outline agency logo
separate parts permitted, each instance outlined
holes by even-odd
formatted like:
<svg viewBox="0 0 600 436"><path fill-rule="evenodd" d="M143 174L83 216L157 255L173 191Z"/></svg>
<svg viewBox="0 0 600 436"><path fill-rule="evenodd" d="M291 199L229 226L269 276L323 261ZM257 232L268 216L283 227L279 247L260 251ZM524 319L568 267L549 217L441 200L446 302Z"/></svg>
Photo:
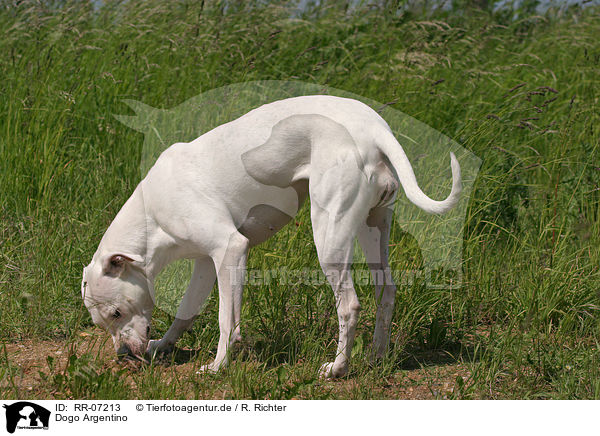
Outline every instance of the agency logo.
<svg viewBox="0 0 600 436"><path fill-rule="evenodd" d="M418 187L431 199L443 199L449 196L452 179L450 157L452 152L460 164L462 193L454 208L443 215L427 213L410 200L395 183L392 176L388 176L389 183L378 205L393 213L395 224L391 236L397 240L401 233L409 234L419 248L414 264L398 264L391 273L396 283L410 284L414 280L422 281L430 288L459 288L463 285L462 274L463 235L469 200L481 163L479 158L456 142L429 126L387 104L327 86L296 81L259 81L234 84L204 92L170 109L154 108L138 101L124 100L136 115L114 115L125 125L144 134L139 173L143 179L161 154L172 144L195 141L206 133L248 114L267 104L301 96L327 95L360 101L378 113L393 135L390 148L404 152L411 172L417 175ZM270 163L269 157L289 155L278 148L285 140L286 132L316 130L329 132L332 140L342 144L346 152L332 163L325 158L311 160L311 204L323 212L321 221L330 222L329 216L343 216L329 204L330 188L355 173L354 181L369 180L363 155L355 142L357 132L349 132L346 127L324 113L309 110L280 119L252 143L247 137L242 139L249 144L241 155L227 167L236 180L259 187L261 193L269 193L257 198L245 197L240 214L265 223L268 216L276 216L284 223L296 215L303 201L294 188L286 185L284 172L274 174L272 170L281 167L281 161ZM199 308L193 304L179 304L192 276L193 264L189 261L179 261L168 266L155 283L148 285L156 306L180 319L188 319L197 315ZM364 252L355 243L353 259L366 264ZM324 232L320 239L327 241L329 236L337 237L333 227L323 225ZM317 276L317 283L312 281L313 274L322 271L316 267L311 273L311 286L326 283L326 276ZM244 273L244 278L264 277L262 268ZM282 269L278 264L274 280L284 287ZM378 230L371 226L368 237L379 239ZM382 284L383 274L374 278L375 285ZM384 180L387 173L379 171L378 179ZM294 270L293 275L301 277L302 271ZM231 270L233 280L238 280L235 270ZM371 250L371 256L378 256L378 250ZM277 231L266 227L265 234ZM348 208L355 202L346 202ZM393 193L400 192L394 200ZM322 246L332 246L328 241ZM300 150L299 146L289 150Z"/></svg>
<svg viewBox="0 0 600 436"><path fill-rule="evenodd" d="M31 402L22 401L8 405L4 405L6 417L6 428L9 433L14 433L16 429L48 429L51 412L43 407Z"/></svg>

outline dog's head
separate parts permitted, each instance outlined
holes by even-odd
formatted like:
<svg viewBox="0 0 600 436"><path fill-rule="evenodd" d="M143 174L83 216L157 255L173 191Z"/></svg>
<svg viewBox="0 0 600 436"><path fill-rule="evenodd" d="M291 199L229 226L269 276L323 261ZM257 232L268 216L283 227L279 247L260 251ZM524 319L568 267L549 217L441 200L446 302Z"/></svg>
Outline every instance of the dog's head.
<svg viewBox="0 0 600 436"><path fill-rule="evenodd" d="M150 333L151 315L154 304L148 288L148 282L142 264L143 260L138 256L117 253L95 256L91 263L83 269L82 294L85 305L89 311L95 324L106 329L111 333L117 354L141 358L146 350Z"/></svg>

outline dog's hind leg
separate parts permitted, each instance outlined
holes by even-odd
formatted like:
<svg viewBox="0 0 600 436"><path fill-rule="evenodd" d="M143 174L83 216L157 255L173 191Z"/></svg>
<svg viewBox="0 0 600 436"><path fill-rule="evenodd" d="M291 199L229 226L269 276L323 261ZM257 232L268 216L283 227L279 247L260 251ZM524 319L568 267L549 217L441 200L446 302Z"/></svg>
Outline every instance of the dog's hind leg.
<svg viewBox="0 0 600 436"><path fill-rule="evenodd" d="M204 257L196 260L191 280L179 306L175 319L170 327L161 340L150 340L148 347L147 353L151 358L158 352L166 353L171 351L174 345L183 333L191 327L196 317L213 287L216 277L214 263L210 257Z"/></svg>
<svg viewBox="0 0 600 436"><path fill-rule="evenodd" d="M367 263L371 271L375 290L375 298L377 307L376 322L373 340L373 357L380 358L385 354L389 343L390 328L393 312L396 289L392 276L388 260L390 227L394 210L386 207L378 207L371 210L367 219L359 231L358 238L361 247L365 255Z"/></svg>
<svg viewBox="0 0 600 436"><path fill-rule="evenodd" d="M346 168L342 166L334 170L337 174L331 174L333 183L322 183L310 181L311 215L313 234L320 264L334 293L339 324L339 339L335 361L322 365L320 375L323 377L342 377L347 373L360 309L360 305L352 282L351 271L354 239L368 212L369 194L365 179L358 170L354 177L348 173L353 170L352 166ZM344 177L346 182L341 182Z"/></svg>

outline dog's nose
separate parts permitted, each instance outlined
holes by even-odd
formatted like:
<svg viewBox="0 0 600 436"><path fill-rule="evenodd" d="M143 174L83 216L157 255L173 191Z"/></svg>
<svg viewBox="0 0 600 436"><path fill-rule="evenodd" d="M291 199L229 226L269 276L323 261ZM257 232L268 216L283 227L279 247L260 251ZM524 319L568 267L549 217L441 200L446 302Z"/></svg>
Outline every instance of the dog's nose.
<svg viewBox="0 0 600 436"><path fill-rule="evenodd" d="M124 344L122 344L117 351L117 355L119 359L134 357L134 356L131 350L128 345Z"/></svg>

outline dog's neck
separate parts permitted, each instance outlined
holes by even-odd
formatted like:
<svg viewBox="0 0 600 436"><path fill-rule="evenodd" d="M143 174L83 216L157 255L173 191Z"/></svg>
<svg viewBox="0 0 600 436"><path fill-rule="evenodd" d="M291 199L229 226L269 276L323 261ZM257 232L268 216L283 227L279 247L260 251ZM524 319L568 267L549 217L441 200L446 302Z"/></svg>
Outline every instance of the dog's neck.
<svg viewBox="0 0 600 436"><path fill-rule="evenodd" d="M174 252L176 247L173 240L165 233L147 213L144 202L142 183L140 183L131 196L123 206L105 233L99 245L95 257L118 253L138 256L143 259L142 268L149 282L153 283L155 278L165 266L177 257Z"/></svg>

